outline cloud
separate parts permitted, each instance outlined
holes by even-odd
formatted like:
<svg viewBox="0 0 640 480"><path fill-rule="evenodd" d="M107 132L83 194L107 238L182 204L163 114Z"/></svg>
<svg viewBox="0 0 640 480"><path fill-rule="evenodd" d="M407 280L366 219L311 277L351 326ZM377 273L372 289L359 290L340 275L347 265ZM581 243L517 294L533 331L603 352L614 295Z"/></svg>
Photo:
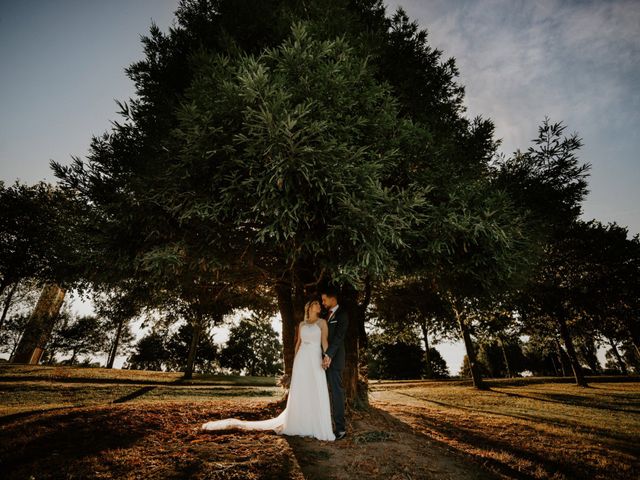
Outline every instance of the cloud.
<svg viewBox="0 0 640 480"><path fill-rule="evenodd" d="M479 115L492 119L496 127L496 137L502 139L501 151L508 155L517 149L525 150L537 134L537 128L545 116L567 125L566 134L577 132L586 143L580 153L582 160L593 165L590 187L591 192L584 210L625 212L624 219L632 232L640 231L640 213L629 213L640 200L640 194L631 179L640 178L640 163L637 156L640 113L640 5L637 0L587 1L474 0L451 2L447 0L390 0L385 2L389 14L402 4L410 17L429 31L429 45L443 51L443 58L455 57L460 74L459 81L466 89L467 117Z"/></svg>
<svg viewBox="0 0 640 480"><path fill-rule="evenodd" d="M505 138L505 147L525 146L536 131L535 127L547 114L556 119L583 118L590 117L592 122L607 122L612 113L607 108L613 104L624 107L630 99L631 84L638 81L640 58L640 3L633 1L605 2L528 1L496 0L461 2L439 1L428 2L411 1L401 2L386 2L391 12L399 3L430 32L430 44L444 51L444 57L454 56L461 73L460 81L466 87L468 112L470 116L481 114L495 120L498 135ZM628 108L626 112L633 118L637 109ZM637 96L632 102L637 106Z"/></svg>

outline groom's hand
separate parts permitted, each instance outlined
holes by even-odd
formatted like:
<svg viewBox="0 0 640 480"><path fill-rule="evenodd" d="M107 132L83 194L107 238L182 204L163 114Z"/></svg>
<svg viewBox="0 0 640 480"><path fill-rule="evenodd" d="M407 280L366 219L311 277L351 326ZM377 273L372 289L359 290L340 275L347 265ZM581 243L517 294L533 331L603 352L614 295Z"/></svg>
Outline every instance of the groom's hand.
<svg viewBox="0 0 640 480"><path fill-rule="evenodd" d="M331 359L329 356L325 355L323 359L323 368L326 369L330 366L331 360Z"/></svg>

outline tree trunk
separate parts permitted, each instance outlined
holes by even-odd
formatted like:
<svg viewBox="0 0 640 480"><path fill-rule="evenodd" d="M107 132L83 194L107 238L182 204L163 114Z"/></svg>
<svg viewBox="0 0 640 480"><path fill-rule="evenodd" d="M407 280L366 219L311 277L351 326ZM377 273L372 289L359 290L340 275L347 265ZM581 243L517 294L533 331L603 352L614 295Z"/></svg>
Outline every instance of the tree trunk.
<svg viewBox="0 0 640 480"><path fill-rule="evenodd" d="M505 364L505 366L507 374L507 378L511 378L513 377L510 366L507 353L505 348L503 339L501 335L498 335L498 339L502 351Z"/></svg>
<svg viewBox="0 0 640 480"><path fill-rule="evenodd" d="M640 359L640 338L632 332L631 333L631 337L632 343L636 352L637 357Z"/></svg>
<svg viewBox="0 0 640 480"><path fill-rule="evenodd" d="M433 378L433 372L430 355L429 348L430 348L428 336L428 328L425 320L423 318L420 323L420 327L423 335L423 339L425 346L425 378Z"/></svg>
<svg viewBox="0 0 640 480"><path fill-rule="evenodd" d="M628 333L637 356L640 360L640 323L637 322L637 317L634 315L628 314L622 316L621 319Z"/></svg>
<svg viewBox="0 0 640 480"><path fill-rule="evenodd" d="M560 333L566 348L574 374L575 379L578 386L588 387L588 385L578 360L577 356L569 330L564 317L558 315L557 319L560 329Z"/></svg>
<svg viewBox="0 0 640 480"><path fill-rule="evenodd" d="M122 330L125 322L125 318L121 318L118 323L117 331L114 340L112 347L110 350L109 356L106 368L112 369L118 348Z"/></svg>
<svg viewBox="0 0 640 480"><path fill-rule="evenodd" d="M553 355L550 355L549 358L551 360L552 366L554 370L555 374L555 376L559 376L559 372L555 362L553 358Z"/></svg>
<svg viewBox="0 0 640 480"><path fill-rule="evenodd" d="M296 327L297 323L294 315L294 311L292 295L292 288L290 283L283 281L276 283L275 288L279 310L281 315L282 323L282 335L283 353L284 373L286 377L290 379L295 353Z"/></svg>
<svg viewBox="0 0 640 480"><path fill-rule="evenodd" d="M7 313L11 303L12 298L17 288L19 282L15 282L12 287L8 294L6 299L5 300L2 314L0 318L0 330L2 330L3 325L5 321Z"/></svg>
<svg viewBox="0 0 640 480"><path fill-rule="evenodd" d="M7 280L7 276L6 274L0 282L0 295L1 297L5 289L9 284L9 281Z"/></svg>
<svg viewBox="0 0 640 480"><path fill-rule="evenodd" d="M453 306L453 310L459 325L461 333L462 334L469 363L470 370L474 386L478 389L485 389L487 388L478 369L475 353L468 326L462 314L458 311L457 307Z"/></svg>
<svg viewBox="0 0 640 480"><path fill-rule="evenodd" d="M48 284L44 286L39 299L32 313L15 353L9 362L16 363L38 364L47 342L50 336L64 299L65 291L56 284Z"/></svg>
<svg viewBox="0 0 640 480"><path fill-rule="evenodd" d="M345 350L345 367L343 373L343 384L347 404L352 408L359 409L368 407L368 385L365 377L361 378L359 368L361 327L365 319L364 314L366 307L357 303L357 291L351 291L345 292L343 289L342 297L339 302L348 309L349 321L346 337L344 342Z"/></svg>
<svg viewBox="0 0 640 480"><path fill-rule="evenodd" d="M193 321L193 332L190 346L188 354L187 362L183 379L192 379L193 373L193 369L196 356L197 346L199 341L202 328L202 319L199 314Z"/></svg>
<svg viewBox="0 0 640 480"><path fill-rule="evenodd" d="M560 364L562 375L563 377L567 376L564 359L563 356L564 352L557 338L554 337L555 345L556 345L557 357Z"/></svg>
<svg viewBox="0 0 640 480"><path fill-rule="evenodd" d="M625 363L621 356L613 339L609 338L608 339L614 355L623 374L624 375L628 375L628 371Z"/></svg>

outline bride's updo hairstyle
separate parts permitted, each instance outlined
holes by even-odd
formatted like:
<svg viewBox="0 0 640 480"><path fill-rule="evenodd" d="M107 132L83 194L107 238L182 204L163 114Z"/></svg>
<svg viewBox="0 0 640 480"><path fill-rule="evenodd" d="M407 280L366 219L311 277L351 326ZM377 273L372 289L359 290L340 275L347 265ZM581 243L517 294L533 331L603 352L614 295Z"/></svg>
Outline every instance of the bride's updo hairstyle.
<svg viewBox="0 0 640 480"><path fill-rule="evenodd" d="M310 297L309 298L304 307L304 321L307 322L309 318L309 310L311 305L315 302L318 302L322 307L322 301L320 296L318 295L314 295Z"/></svg>

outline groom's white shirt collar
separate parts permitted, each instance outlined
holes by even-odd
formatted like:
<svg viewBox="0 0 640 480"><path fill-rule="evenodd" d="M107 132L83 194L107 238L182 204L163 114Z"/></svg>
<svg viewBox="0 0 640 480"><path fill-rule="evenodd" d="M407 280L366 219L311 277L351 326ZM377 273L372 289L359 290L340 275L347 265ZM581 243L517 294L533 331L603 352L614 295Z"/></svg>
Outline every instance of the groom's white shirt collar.
<svg viewBox="0 0 640 480"><path fill-rule="evenodd" d="M335 306L330 309L330 313L329 316L333 315L338 308L339 306L337 303Z"/></svg>

